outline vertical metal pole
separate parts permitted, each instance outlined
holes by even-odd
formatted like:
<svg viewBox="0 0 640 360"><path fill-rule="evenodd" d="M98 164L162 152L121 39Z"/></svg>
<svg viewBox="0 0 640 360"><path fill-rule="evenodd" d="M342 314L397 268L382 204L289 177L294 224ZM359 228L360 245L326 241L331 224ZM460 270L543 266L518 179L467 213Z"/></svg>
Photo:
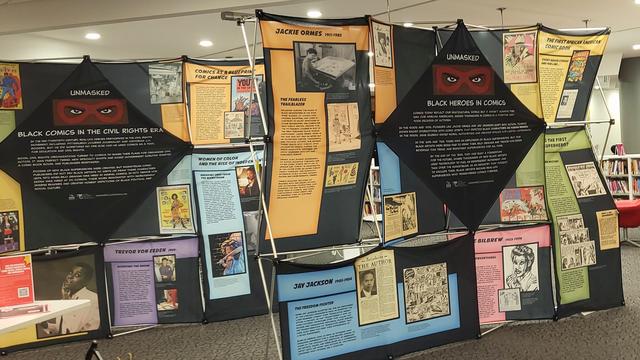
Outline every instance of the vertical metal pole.
<svg viewBox="0 0 640 360"><path fill-rule="evenodd" d="M265 200L262 183L262 168L257 164L256 153L252 142L249 138L249 145L252 157L257 174L256 179L257 179L260 192L260 198L261 204L264 210L264 217L267 225L267 229L273 254L274 260L277 259L277 252ZM267 285L261 258L259 256L257 260L266 301L275 342L279 358L280 360L284 359L273 312L272 301L272 296ZM254 43L254 51L252 56L249 46L246 34L245 25L245 21L239 21L238 24L241 28L247 54L252 70L252 79L257 96L260 114L263 125L265 135L268 134L266 119L255 74L255 40ZM256 33L257 31L258 21L256 18ZM263 159L264 166L266 159ZM259 252L259 243L257 252ZM254 41L256 35L254 33Z"/></svg>
<svg viewBox="0 0 640 360"><path fill-rule="evenodd" d="M282 360L283 356L280 341L278 337L277 327L275 321L273 312L272 303L270 299L270 296L267 284L266 285L266 280L262 263L262 260L259 256L257 259L264 291L265 299L269 312L270 319L275 342L280 360Z"/></svg>
<svg viewBox="0 0 640 360"><path fill-rule="evenodd" d="M247 38L245 26L245 22L240 20L239 25L241 28L246 50L252 71L252 77L257 98L261 117L262 122L265 134L267 134L267 124L259 89L256 79L255 72L255 59L252 57ZM256 30L258 25L258 21L256 18ZM255 56L255 41L254 44L254 51L253 56Z"/></svg>
<svg viewBox="0 0 640 360"><path fill-rule="evenodd" d="M273 254L275 260L277 258L277 252L267 209L263 189L261 177L262 173L261 167L257 166L257 161L254 147L251 141L249 141L250 151L251 149L252 157L258 176L256 178L260 191L261 203L264 209L264 214ZM261 117L265 131L265 135L267 132L266 119L260 98L260 94L255 77L254 64L255 62L252 56L247 39L245 27L245 21L237 22L241 28L249 61L253 70L252 71L252 77L258 100L259 108ZM256 27L258 26L256 19ZM263 158L263 163L265 162Z"/></svg>
<svg viewBox="0 0 640 360"><path fill-rule="evenodd" d="M382 244L383 243L383 239L378 222L377 217L377 213L375 207L375 200L373 190L373 186L372 175L373 173L372 166L370 166L369 183L369 197L370 203L372 210L373 219L378 236L379 240L379 243ZM382 208L382 194L380 191L381 197L381 210ZM372 159L372 163L373 165L373 161Z"/></svg>
<svg viewBox="0 0 640 360"><path fill-rule="evenodd" d="M496 10L500 11L501 23L501 28L504 29L504 20L503 13L505 9L506 11L506 7L500 7L496 9Z"/></svg>
<svg viewBox="0 0 640 360"><path fill-rule="evenodd" d="M604 106L610 121L609 124L608 128L607 133L601 154L600 158L600 162L602 162L605 153L608 140L610 133L611 128L613 124L612 123L613 118L611 114L610 110L608 106L606 97L602 88L602 86L599 79L597 75L596 76L596 81L600 95L601 95Z"/></svg>
<svg viewBox="0 0 640 360"><path fill-rule="evenodd" d="M183 81L185 88L185 112L187 123L187 128L190 142L193 143L194 138L193 137L191 124L190 113L190 103L189 99L191 95L190 93L190 96L186 96L187 92L186 86L187 86L185 74L186 74L185 69L185 64L183 59Z"/></svg>
<svg viewBox="0 0 640 360"><path fill-rule="evenodd" d="M272 230L266 205L261 178L262 174L262 170L257 170L259 168L254 147L252 143L249 141L250 150L252 154L252 159L255 168L258 173L256 177L260 191L260 198L262 206L264 210L264 215L267 226L267 230L274 259L278 258L277 250L276 248ZM265 159L263 159L263 164L265 163Z"/></svg>

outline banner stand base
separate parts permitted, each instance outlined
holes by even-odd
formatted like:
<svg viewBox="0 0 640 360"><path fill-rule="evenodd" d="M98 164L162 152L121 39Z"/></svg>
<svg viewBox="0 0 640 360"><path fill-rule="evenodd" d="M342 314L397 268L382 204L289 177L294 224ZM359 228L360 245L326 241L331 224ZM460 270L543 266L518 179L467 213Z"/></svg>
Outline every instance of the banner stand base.
<svg viewBox="0 0 640 360"><path fill-rule="evenodd" d="M479 338L484 336L494 331L507 325L511 323L513 321L507 321L502 323L494 325L491 325L491 327L485 331L480 333L478 337Z"/></svg>
<svg viewBox="0 0 640 360"><path fill-rule="evenodd" d="M112 333L109 338L113 338L121 336L135 333L151 329L158 327L160 325L149 325L151 326L147 326L131 330L127 330L119 333Z"/></svg>

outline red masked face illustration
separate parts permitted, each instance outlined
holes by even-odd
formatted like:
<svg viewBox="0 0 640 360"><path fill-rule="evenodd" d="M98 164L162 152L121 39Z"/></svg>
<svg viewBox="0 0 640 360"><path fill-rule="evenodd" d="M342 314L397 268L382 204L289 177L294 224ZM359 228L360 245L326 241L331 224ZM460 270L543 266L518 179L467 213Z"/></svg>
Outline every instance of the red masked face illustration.
<svg viewBox="0 0 640 360"><path fill-rule="evenodd" d="M492 95L494 92L494 80L492 68L487 66L451 65L433 65L434 87L434 95Z"/></svg>
<svg viewBox="0 0 640 360"><path fill-rule="evenodd" d="M106 99L57 99L53 100L54 116L54 124L58 126L107 125L128 124L126 103L124 99Z"/></svg>

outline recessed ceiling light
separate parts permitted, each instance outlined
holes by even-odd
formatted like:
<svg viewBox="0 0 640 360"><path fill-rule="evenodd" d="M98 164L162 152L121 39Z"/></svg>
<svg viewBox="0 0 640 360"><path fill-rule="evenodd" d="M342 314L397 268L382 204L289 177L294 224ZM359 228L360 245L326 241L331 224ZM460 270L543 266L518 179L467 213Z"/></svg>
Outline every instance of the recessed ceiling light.
<svg viewBox="0 0 640 360"><path fill-rule="evenodd" d="M322 13L318 10L311 10L307 11L307 17L312 18L318 18L322 17Z"/></svg>
<svg viewBox="0 0 640 360"><path fill-rule="evenodd" d="M213 44L213 42L209 40L201 40L199 43L200 46L205 47L211 47Z"/></svg>
<svg viewBox="0 0 640 360"><path fill-rule="evenodd" d="M640 0L635 0L635 4L636 4L640 5Z"/></svg>
<svg viewBox="0 0 640 360"><path fill-rule="evenodd" d="M640 44L636 44L632 46L633 50L640 50Z"/></svg>
<svg viewBox="0 0 640 360"><path fill-rule="evenodd" d="M412 27L414 24L410 22L406 22L402 24L404 25L402 26L407 27Z"/></svg>
<svg viewBox="0 0 640 360"><path fill-rule="evenodd" d="M97 40L101 38L101 35L98 33L94 32L90 32L85 34L85 38L91 40Z"/></svg>

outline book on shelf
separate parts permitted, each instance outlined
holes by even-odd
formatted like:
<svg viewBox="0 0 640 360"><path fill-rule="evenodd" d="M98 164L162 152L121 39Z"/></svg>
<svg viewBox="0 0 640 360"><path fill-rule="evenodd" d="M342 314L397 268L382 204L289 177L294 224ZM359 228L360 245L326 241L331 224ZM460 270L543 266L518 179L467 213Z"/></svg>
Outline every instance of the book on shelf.
<svg viewBox="0 0 640 360"><path fill-rule="evenodd" d="M374 186L379 186L380 184L380 174L379 170L376 169L372 169L371 174L372 178L372 182Z"/></svg>
<svg viewBox="0 0 640 360"><path fill-rule="evenodd" d="M364 215L367 216L373 215L373 210L375 210L376 215L381 214L381 204L379 203L374 203L374 207L372 210L371 203L367 202L366 201L364 208Z"/></svg>
<svg viewBox="0 0 640 360"><path fill-rule="evenodd" d="M624 176L628 175L628 165L626 159L609 159L603 161L602 166L603 173L608 176L617 175Z"/></svg>
<svg viewBox="0 0 640 360"><path fill-rule="evenodd" d="M629 191L629 185L627 181L625 180L621 180L607 179L607 183L612 194L613 195L628 195ZM634 182L634 188L637 186L637 182Z"/></svg>
<svg viewBox="0 0 640 360"><path fill-rule="evenodd" d="M640 175L639 166L640 168L640 159L631 159L631 173L634 175Z"/></svg>
<svg viewBox="0 0 640 360"><path fill-rule="evenodd" d="M634 178L632 181L632 186L634 194L636 194L640 192L640 179L638 178Z"/></svg>

